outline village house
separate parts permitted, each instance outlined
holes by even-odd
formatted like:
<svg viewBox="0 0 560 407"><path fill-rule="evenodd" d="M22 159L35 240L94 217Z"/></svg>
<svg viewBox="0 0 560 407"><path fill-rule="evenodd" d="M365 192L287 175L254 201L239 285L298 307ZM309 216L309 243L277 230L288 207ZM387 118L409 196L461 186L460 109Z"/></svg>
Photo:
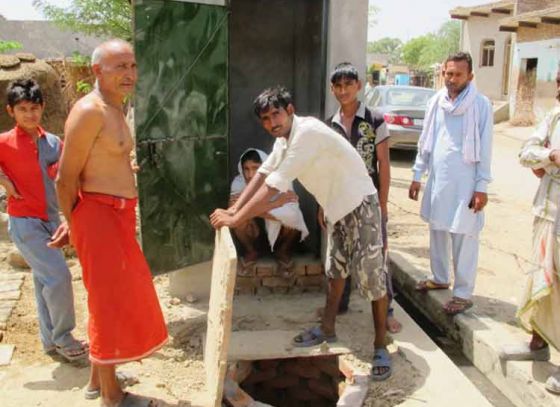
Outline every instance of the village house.
<svg viewBox="0 0 560 407"><path fill-rule="evenodd" d="M451 17L462 21L460 48L472 54L475 74L475 82L480 91L495 101L504 101L509 103L509 117L513 124L530 125L541 119L554 103L555 97L555 77L560 57L560 5L558 0L514 0L494 2L472 7L457 7L450 11Z"/></svg>
<svg viewBox="0 0 560 407"><path fill-rule="evenodd" d="M480 91L494 101L499 100L507 100L509 91L509 81L511 54L512 33L499 31L500 22L503 18L514 14L515 1L500 1L472 7L458 7L450 10L450 16L461 21L460 49L470 53L473 59L473 66L475 74L475 83Z"/></svg>
<svg viewBox="0 0 560 407"><path fill-rule="evenodd" d="M510 115L512 122L522 124L530 124L540 120L543 116L555 103L556 89L555 79L560 59L560 5L558 0L518 0L515 15L501 20L499 29L503 32L515 33L515 44L512 55L512 65L509 96L510 106Z"/></svg>

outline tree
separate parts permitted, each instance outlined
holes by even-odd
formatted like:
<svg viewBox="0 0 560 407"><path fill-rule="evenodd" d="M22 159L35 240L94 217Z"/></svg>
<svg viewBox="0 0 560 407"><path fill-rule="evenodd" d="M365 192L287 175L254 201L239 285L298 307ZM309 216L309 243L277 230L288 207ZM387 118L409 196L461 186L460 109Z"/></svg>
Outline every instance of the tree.
<svg viewBox="0 0 560 407"><path fill-rule="evenodd" d="M95 36L117 38L128 40L132 40L132 7L129 0L72 0L71 4L67 7L62 7L54 5L47 0L34 0L33 4L47 19L52 21L62 28Z"/></svg>
<svg viewBox="0 0 560 407"><path fill-rule="evenodd" d="M379 53L389 55L389 63L396 63L400 62L401 56L401 50L403 44L401 40L397 38L392 38L386 37L379 40L372 42L368 42L368 46L367 49L368 53Z"/></svg>
<svg viewBox="0 0 560 407"><path fill-rule="evenodd" d="M0 40L0 54L10 50L14 50L22 48L22 45L19 43L14 41L10 41Z"/></svg>
<svg viewBox="0 0 560 407"><path fill-rule="evenodd" d="M460 39L460 23L456 21L448 21L441 26L436 33L431 33L411 39L402 48L403 61L415 69L424 70L428 70L433 64L443 62L447 56L458 51Z"/></svg>

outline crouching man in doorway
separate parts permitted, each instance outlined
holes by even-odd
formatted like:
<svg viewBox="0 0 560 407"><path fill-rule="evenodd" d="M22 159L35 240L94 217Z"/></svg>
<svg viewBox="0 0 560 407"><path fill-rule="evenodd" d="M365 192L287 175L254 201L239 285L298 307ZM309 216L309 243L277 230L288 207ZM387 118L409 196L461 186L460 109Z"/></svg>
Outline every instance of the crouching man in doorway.
<svg viewBox="0 0 560 407"><path fill-rule="evenodd" d="M217 209L211 216L212 225L216 228L226 226L233 228L246 221L267 211L271 198L280 192L287 192L291 183L296 178L315 198L324 210L328 230L327 257L325 268L328 279L328 291L325 310L321 325L304 331L293 339L293 346L306 347L337 340L335 325L338 308L344 288L346 278L352 273L359 283L361 293L371 301L375 335L372 376L373 380L386 380L392 373L391 359L385 345L387 306L386 281L387 275L383 259L383 245L381 233L381 214L377 193L361 157L346 139L315 118L296 116L291 94L282 86L264 90L254 101L255 111L263 126L276 140L273 150L234 205L227 209Z"/></svg>
<svg viewBox="0 0 560 407"><path fill-rule="evenodd" d="M272 200L278 207L258 216L264 220L264 227L271 250L278 263L279 275L285 278L293 278L294 270L294 264L292 257L294 246L297 241L305 239L309 233L291 184L287 193L279 193ZM244 255L240 260L241 264L240 275L252 275L256 266L256 261L261 254L258 249L262 230L261 225L257 218L252 218L233 229L233 233L241 245ZM258 169L267 158L267 154L260 150L253 148L249 148L242 153L238 165L239 174L232 181L230 193L230 206L234 205L246 187L257 173Z"/></svg>

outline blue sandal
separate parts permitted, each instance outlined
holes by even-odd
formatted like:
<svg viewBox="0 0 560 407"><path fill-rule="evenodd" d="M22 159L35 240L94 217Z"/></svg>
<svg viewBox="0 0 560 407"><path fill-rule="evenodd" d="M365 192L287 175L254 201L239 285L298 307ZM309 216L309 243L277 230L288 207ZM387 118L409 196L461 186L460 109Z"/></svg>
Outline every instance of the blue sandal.
<svg viewBox="0 0 560 407"><path fill-rule="evenodd" d="M390 355L386 348L379 348L374 350L374 353L371 373L373 381L383 381L387 379L391 376L392 372L392 364ZM385 368L389 368L384 372L379 374L379 368ZM375 368L378 368L376 373Z"/></svg>
<svg viewBox="0 0 560 407"><path fill-rule="evenodd" d="M324 342L330 343L338 341L336 335L326 336L320 327L318 326L306 330L294 337L292 341L293 346L298 347L309 347L319 345Z"/></svg>

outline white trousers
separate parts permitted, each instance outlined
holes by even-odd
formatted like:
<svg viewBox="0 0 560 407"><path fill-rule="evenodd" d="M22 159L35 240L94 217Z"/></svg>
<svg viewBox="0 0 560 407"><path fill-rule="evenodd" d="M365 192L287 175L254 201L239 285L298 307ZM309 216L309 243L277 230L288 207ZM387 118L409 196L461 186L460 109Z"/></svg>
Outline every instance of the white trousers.
<svg viewBox="0 0 560 407"><path fill-rule="evenodd" d="M478 260L479 248L479 241L478 236L474 237L463 234L457 234L439 230L430 229L430 256L431 268L434 278L434 282L442 284L450 284L449 262L450 246L450 242L453 261L455 279L453 289L453 295L463 299L470 299L474 290Z"/></svg>

